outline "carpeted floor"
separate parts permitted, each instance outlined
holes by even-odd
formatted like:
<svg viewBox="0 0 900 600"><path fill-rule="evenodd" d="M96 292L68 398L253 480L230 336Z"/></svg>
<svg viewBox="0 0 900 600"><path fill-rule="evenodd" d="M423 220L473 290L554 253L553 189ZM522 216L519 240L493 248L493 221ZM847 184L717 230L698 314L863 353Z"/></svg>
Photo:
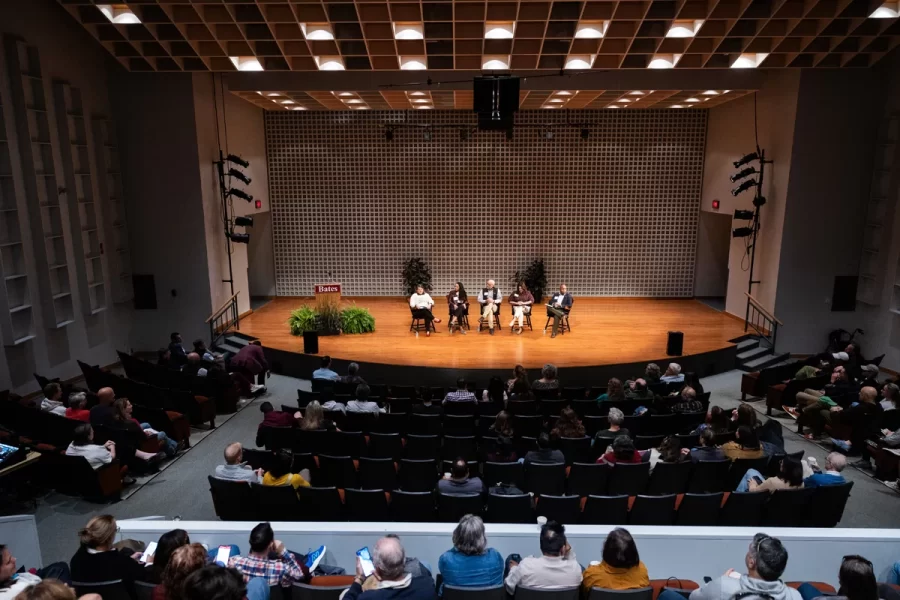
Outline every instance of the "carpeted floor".
<svg viewBox="0 0 900 600"><path fill-rule="evenodd" d="M35 512L44 563L69 559L77 548L77 531L91 516L108 513L120 518L133 518L158 515L188 519L216 519L206 478L222 460L222 451L229 442L237 441L254 448L255 432L261 417L257 407L264 400L270 400L277 406L282 402L294 402L297 388L309 389L307 381L274 375L269 380L267 394L251 403L204 437L172 465L145 483L127 499L110 505L98 505L54 493L41 499ZM848 467L844 474L856 483L840 526L887 528L900 526L900 496L860 471ZM726 408L733 408L740 404L740 371L734 371L702 380L705 390L712 392L712 402ZM823 463L827 451L793 433L793 428L785 428L785 445L788 452L803 450Z"/></svg>

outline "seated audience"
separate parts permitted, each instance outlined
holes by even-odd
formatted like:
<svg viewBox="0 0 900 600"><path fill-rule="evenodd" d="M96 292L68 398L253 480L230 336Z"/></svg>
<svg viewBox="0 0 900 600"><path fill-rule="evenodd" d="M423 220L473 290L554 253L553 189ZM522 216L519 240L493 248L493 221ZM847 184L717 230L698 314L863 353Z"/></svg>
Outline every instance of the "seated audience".
<svg viewBox="0 0 900 600"><path fill-rule="evenodd" d="M300 423L300 429L305 430L315 430L338 431L338 429L333 421L325 417L325 413L322 405L317 401L313 399L306 407L305 412Z"/></svg>
<svg viewBox="0 0 900 600"><path fill-rule="evenodd" d="M226 568L216 565L206 565L186 577L182 585L180 600L269 600L270 595L265 577L254 577L247 581L234 569Z"/></svg>
<svg viewBox="0 0 900 600"><path fill-rule="evenodd" d="M658 462L669 463L676 463L688 460L689 449L681 449L680 439L675 435L669 435L663 439L658 448L651 449L649 458L651 473Z"/></svg>
<svg viewBox="0 0 900 600"><path fill-rule="evenodd" d="M90 409L90 423L94 426L107 426L112 422L114 413L112 406L115 400L115 394L112 388L105 387L98 390L97 395L98 404Z"/></svg>
<svg viewBox="0 0 900 600"><path fill-rule="evenodd" d="M655 395L649 388L647 382L641 378L635 379L637 380L627 382L625 389L625 399L649 402L654 400Z"/></svg>
<svg viewBox="0 0 900 600"><path fill-rule="evenodd" d="M833 485L838 485L846 483L845 478L840 474L846 465L846 457L842 454L836 452L832 452L826 456L824 471L815 472L804 479L803 484L805 488Z"/></svg>
<svg viewBox="0 0 900 600"><path fill-rule="evenodd" d="M645 369L644 379L645 379L647 384L652 384L659 383L662 377L661 368L655 363L648 363Z"/></svg>
<svg viewBox="0 0 900 600"><path fill-rule="evenodd" d="M312 372L312 380L320 380L333 382L339 380L340 376L330 368L332 363L331 357L326 355L321 358L320 363L320 368Z"/></svg>
<svg viewBox="0 0 900 600"><path fill-rule="evenodd" d="M707 461L724 460L726 457L722 449L715 445L715 435L711 428L704 428L699 435L699 446L691 449L691 460L695 463L702 461Z"/></svg>
<svg viewBox="0 0 900 600"><path fill-rule="evenodd" d="M615 377L608 380L607 387L607 391L597 397L597 402L610 401L621 401L625 400L625 392L623 384L621 380Z"/></svg>
<svg viewBox="0 0 900 600"><path fill-rule="evenodd" d="M690 593L690 600L727 600L735 598L767 598L771 600L802 600L799 592L783 583L780 578L787 565L788 553L779 539L761 533L755 535L749 546L745 561L748 574L737 576L735 569L730 569L723 575ZM658 600L683 600L683 596L675 592L667 590L660 594Z"/></svg>
<svg viewBox="0 0 900 600"><path fill-rule="evenodd" d="M193 341L193 351L199 355L203 361L209 362L211 363L216 361L216 357L213 353L209 351L204 340L199 338Z"/></svg>
<svg viewBox="0 0 900 600"><path fill-rule="evenodd" d="M684 378L681 367L678 363L671 362L668 366L666 372L660 378L660 382L670 383L683 382Z"/></svg>
<svg viewBox="0 0 900 600"><path fill-rule="evenodd" d="M181 334L177 332L173 332L170 336L170 343L168 347L173 365L175 368L179 368L187 363L187 354L183 344L183 340Z"/></svg>
<svg viewBox="0 0 900 600"><path fill-rule="evenodd" d="M152 600L194 600L184 596L183 589L184 582L187 577L207 565L208 553L201 544L196 543L192 544L188 542L171 549L171 553L167 558L166 565L160 570L159 583L153 590ZM159 554L159 546L156 553ZM156 563L156 556L153 561Z"/></svg>
<svg viewBox="0 0 900 600"><path fill-rule="evenodd" d="M355 397L357 398L348 402L345 409L349 413L372 413L377 414L386 412L384 408L379 407L377 403L369 400L370 392L369 386L365 384L361 384L356 387Z"/></svg>
<svg viewBox="0 0 900 600"><path fill-rule="evenodd" d="M516 365L514 369L513 378L507 381L507 390L510 395L516 395L532 391L531 390L531 384L526 369L521 365Z"/></svg>
<svg viewBox="0 0 900 600"><path fill-rule="evenodd" d="M183 447L183 443L179 443L169 438L165 432L157 431L151 427L149 423L141 423L132 417L133 406L127 398L118 398L113 405L113 420L108 426L134 435L137 441L143 438L154 438L160 442L159 446L166 456L172 457Z"/></svg>
<svg viewBox="0 0 900 600"><path fill-rule="evenodd" d="M53 579L67 582L71 581L68 565L64 562L57 562L38 569L33 573L25 569L26 565L19 565L9 546L0 544L0 599L7 600L14 600L17 595L30 586L38 584L44 579ZM21 568L23 572L16 572Z"/></svg>
<svg viewBox="0 0 900 600"><path fill-rule="evenodd" d="M755 431L749 427L744 425L739 427L735 434L736 439L723 444L722 449L726 457L731 460L740 459L762 458L764 454L757 435Z"/></svg>
<svg viewBox="0 0 900 600"><path fill-rule="evenodd" d="M265 427L295 427L303 415L299 411L292 413L281 411L276 411L271 402L265 401L260 406L260 410L264 416L257 428L256 441L257 446L265 446Z"/></svg>
<svg viewBox="0 0 900 600"><path fill-rule="evenodd" d="M505 386L500 377L495 376L490 379L488 386L482 393L481 402L486 403L493 403L496 407L501 409L505 407L508 399Z"/></svg>
<svg viewBox="0 0 900 600"><path fill-rule="evenodd" d="M560 450L552 448L550 436L545 432L541 432L537 439L537 450L528 451L524 458L524 463L526 467L532 463L544 464L553 463L565 463L565 459L564 455Z"/></svg>
<svg viewBox="0 0 900 600"><path fill-rule="evenodd" d="M585 437L585 429L581 421L574 410L567 407L562 410L554 427L551 432L551 437L580 438Z"/></svg>
<svg viewBox="0 0 900 600"><path fill-rule="evenodd" d="M511 415L507 411L502 411L497 414L494 422L488 431L493 435L510 438L514 437L514 431L512 425Z"/></svg>
<svg viewBox="0 0 900 600"><path fill-rule="evenodd" d="M584 571L582 587L585 594L589 594L593 587L615 590L625 590L649 587L649 578L647 568L640 560L638 550L631 534L623 528L616 528L609 533L604 544L602 555L602 562L590 566Z"/></svg>
<svg viewBox="0 0 900 600"><path fill-rule="evenodd" d="M61 416L65 416L65 407L62 401L63 390L60 384L56 382L52 382L43 387L44 398L41 400L39 408L45 412L49 412Z"/></svg>
<svg viewBox="0 0 900 600"><path fill-rule="evenodd" d="M757 469L748 469L737 488L736 492L759 492L766 491L771 493L777 490L790 489L798 489L803 487L803 470L800 460L791 456L786 456L780 460L779 473L775 477L765 478Z"/></svg>
<svg viewBox="0 0 900 600"><path fill-rule="evenodd" d="M626 435L621 435L614 439L612 445L612 450L606 453L601 457L597 459L597 463L607 463L611 464L620 463L640 463L643 459L641 453L636 450L633 442L630 436Z"/></svg>
<svg viewBox="0 0 900 600"><path fill-rule="evenodd" d="M453 548L443 553L440 557L438 564L439 571L443 578L443 584L460 587L483 587L503 585L504 559L495 549L487 547L484 523L480 517L472 515L465 515L454 530L452 536Z"/></svg>
<svg viewBox="0 0 900 600"><path fill-rule="evenodd" d="M812 600L813 598L826 597L836 600L895 600L900 597L900 593L888 584L880 584L876 580L872 563L864 557L857 555L850 555L843 557L838 576L839 588L836 596L824 594L810 583L803 583L797 588L803 600Z"/></svg>
<svg viewBox="0 0 900 600"><path fill-rule="evenodd" d="M309 571L306 565L299 563L295 556L287 550L282 542L274 538L274 533L269 523L265 522L257 525L251 531L249 540L250 552L246 557L236 556L230 557L228 566L237 570L247 583L252 578L263 578L269 587L280 585L284 588L290 588L293 582L306 582L309 577Z"/></svg>
<svg viewBox="0 0 900 600"><path fill-rule="evenodd" d="M619 409L614 407L609 410L607 418L610 427L606 430L599 430L595 436L595 440L600 439L606 439L615 438L621 436L630 436L630 431L626 428L620 427L624 422L625 414Z"/></svg>
<svg viewBox="0 0 900 600"><path fill-rule="evenodd" d="M141 555L137 553L133 555L113 548L117 527L115 519L110 515L102 515L90 519L86 526L79 533L80 547L70 561L71 577L74 582L94 583L120 579L130 589L135 581L148 581L148 571L136 559Z"/></svg>
<svg viewBox="0 0 900 600"><path fill-rule="evenodd" d="M253 470L250 466L242 463L242 445L237 442L227 445L224 452L225 464L217 466L215 470L214 478L232 481L240 481L256 483L261 483L263 475L262 469Z"/></svg>
<svg viewBox="0 0 900 600"><path fill-rule="evenodd" d="M743 403L731 412L731 420L729 426L729 430L736 431L740 426L745 426L755 431L760 425L759 419L755 410L749 403Z"/></svg>
<svg viewBox="0 0 900 600"><path fill-rule="evenodd" d="M487 454L487 462L509 463L521 461L518 457L511 438L506 436L498 436L496 446ZM497 482L489 482L490 486Z"/></svg>
<svg viewBox="0 0 900 600"><path fill-rule="evenodd" d="M900 410L898 410L898 402L900 402L900 387L894 383L886 383L882 389L882 394L883 398L880 402L883 412L881 418L881 426L886 429L893 431L900 429Z"/></svg>
<svg viewBox="0 0 900 600"><path fill-rule="evenodd" d="M696 394L701 395L704 393L704 389L696 372L689 372L685 374L684 385L689 386L693 388Z"/></svg>
<svg viewBox="0 0 900 600"><path fill-rule="evenodd" d="M433 600L435 596L435 587L431 576L413 575L410 571L404 549L399 539L395 536L387 536L378 540L371 550L371 557L376 571L366 579L358 558L354 583L340 596L341 600Z"/></svg>
<svg viewBox="0 0 900 600"><path fill-rule="evenodd" d="M420 402L412 407L412 414L437 415L443 415L443 408L441 404L434 404L432 400L433 399L432 390L427 387L421 387L418 394Z"/></svg>
<svg viewBox="0 0 900 600"><path fill-rule="evenodd" d="M90 410L86 409L86 403L87 401L85 392L70 393L69 400L69 406L65 410L65 417L71 419L85 422L89 422L90 418Z"/></svg>
<svg viewBox="0 0 900 600"><path fill-rule="evenodd" d="M77 426L74 431L73 441L69 445L66 450L66 455L71 456L83 456L87 461L92 469L96 470L107 464L109 464L115 459L116 455L115 443L110 439L102 445L93 444L94 434L93 429L90 424L84 423Z"/></svg>
<svg viewBox="0 0 900 600"><path fill-rule="evenodd" d="M204 366L200 355L194 351L187 354L187 362L182 368L182 372L197 377L206 377L210 370Z"/></svg>
<svg viewBox="0 0 900 600"><path fill-rule="evenodd" d="M174 529L161 535L158 541L156 549L146 565L146 581L158 584L162 582L162 576L174 552L179 548L190 544L190 539L188 533L182 529Z"/></svg>
<svg viewBox="0 0 900 600"><path fill-rule="evenodd" d="M695 412L701 412L703 408L702 402L697 399L696 391L691 387L685 386L671 405L670 410L675 414Z"/></svg>
<svg viewBox="0 0 900 600"><path fill-rule="evenodd" d="M783 406L782 408L790 415L799 420L801 411L808 407L815 407L820 401L822 397L826 397L830 400L858 392L859 386L851 381L845 368L839 365L834 368L830 377L830 383L826 385L820 390L807 389L796 394L796 407ZM826 402L819 410L827 408L831 405Z"/></svg>
<svg viewBox="0 0 900 600"><path fill-rule="evenodd" d="M368 383L359 374L359 363L351 362L348 366L347 371L347 375L339 377L338 381L345 384L352 385L358 385Z"/></svg>
<svg viewBox="0 0 900 600"><path fill-rule="evenodd" d="M292 457L289 453L277 453L271 465L269 470L264 473L262 480L262 484L266 486L291 486L295 489L302 487L310 487L310 474L308 469L304 469L297 473L291 473Z"/></svg>
<svg viewBox="0 0 900 600"><path fill-rule="evenodd" d="M849 406L846 410L839 406L832 407L826 411L820 411L819 418L826 423L833 425L838 425L849 428L848 440L831 438L833 444L845 452L855 451L863 447L867 438L877 434L879 430L880 418L883 411L881 406L877 401L877 391L875 387L867 386L860 390L858 400Z"/></svg>
<svg viewBox="0 0 900 600"><path fill-rule="evenodd" d="M458 494L479 494L484 492L484 486L480 477L470 477L468 464L466 460L462 458L457 458L452 464L450 473L446 474L437 484L437 489L439 493L455 495Z"/></svg>
<svg viewBox="0 0 900 600"><path fill-rule="evenodd" d="M466 381L462 378L458 378L455 391L448 392L445 396L443 401L444 403L453 402L476 402L476 398L474 394L468 390Z"/></svg>
<svg viewBox="0 0 900 600"><path fill-rule="evenodd" d="M708 428L714 435L724 434L729 432L730 420L729 415L725 410L718 406L711 406L707 414L706 420L704 424L700 425L694 433L699 433Z"/></svg>
<svg viewBox="0 0 900 600"><path fill-rule="evenodd" d="M537 392L548 392L557 391L561 388L558 376L558 370L556 366L548 363L543 366L541 373L542 376L539 380L532 382L531 387L532 391Z"/></svg>
<svg viewBox="0 0 900 600"><path fill-rule="evenodd" d="M242 374L250 383L250 392L255 393L265 388L265 378L269 372L270 368L259 340L253 340L245 345L230 359L229 365L232 370Z"/></svg>
<svg viewBox="0 0 900 600"><path fill-rule="evenodd" d="M516 587L520 585L534 589L555 589L579 586L582 581L582 569L578 562L574 551L568 543L565 534L565 527L553 520L541 526L540 539L540 548L542 553L540 557L529 556L518 562L508 559L509 571L505 579L505 586L509 594L515 594Z"/></svg>
<svg viewBox="0 0 900 600"><path fill-rule="evenodd" d="M168 368L173 368L172 359L172 355L171 351L167 348L160 348L157 352L157 365Z"/></svg>
<svg viewBox="0 0 900 600"><path fill-rule="evenodd" d="M86 594L77 599L74 589L61 581L54 579L48 579L40 580L36 583L27 583L28 578L23 577L23 582L25 586L14 597L4 589L0 588L0 598L6 598L7 596L16 600L102 600L99 594ZM23 573L18 576L20 577L27 575Z"/></svg>

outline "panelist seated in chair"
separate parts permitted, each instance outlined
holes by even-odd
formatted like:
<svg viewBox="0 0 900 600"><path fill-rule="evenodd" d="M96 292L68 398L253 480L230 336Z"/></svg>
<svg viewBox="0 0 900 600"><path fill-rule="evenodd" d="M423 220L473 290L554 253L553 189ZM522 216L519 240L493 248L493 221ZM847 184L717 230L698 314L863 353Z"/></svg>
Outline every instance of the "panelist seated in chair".
<svg viewBox="0 0 900 600"><path fill-rule="evenodd" d="M517 334L521 334L523 330L523 326L525 319L525 315L530 314L534 300L533 296L526 286L524 282L520 282L517 286L516 290L510 295L509 302L513 309L513 318L510 322L509 326L512 330L515 324L518 323Z"/></svg>
<svg viewBox="0 0 900 600"><path fill-rule="evenodd" d="M434 301L430 295L425 291L424 286L420 284L416 288L416 292L410 296L409 303L415 318L424 320L426 325L426 335L429 336L433 328L433 323L440 323L442 320L433 316L432 309L434 305Z"/></svg>
<svg viewBox="0 0 900 600"><path fill-rule="evenodd" d="M553 318L552 334L551 338L556 337L558 331L561 318L568 315L573 304L573 296L567 292L567 285L561 284L558 292L553 295L547 305L547 316Z"/></svg>
<svg viewBox="0 0 900 600"><path fill-rule="evenodd" d="M482 308L482 317L488 324L490 334L493 335L494 331L495 316L499 311L499 307L502 301L502 295L499 289L495 285L494 280L490 279L486 283L486 287L481 290L478 297L478 301Z"/></svg>
<svg viewBox="0 0 900 600"><path fill-rule="evenodd" d="M456 282L453 288L447 295L449 310L451 316L449 328L452 335L455 326L464 336L467 330L463 326L463 318L467 313L469 302L464 286L461 282Z"/></svg>

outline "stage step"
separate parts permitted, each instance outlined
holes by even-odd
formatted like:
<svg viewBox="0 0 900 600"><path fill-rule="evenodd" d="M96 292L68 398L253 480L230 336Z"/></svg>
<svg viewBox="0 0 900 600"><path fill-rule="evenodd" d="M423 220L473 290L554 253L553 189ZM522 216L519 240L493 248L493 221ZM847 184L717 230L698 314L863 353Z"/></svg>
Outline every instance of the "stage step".
<svg viewBox="0 0 900 600"><path fill-rule="evenodd" d="M250 342L255 340L256 338L252 337L242 336L236 335L237 332L233 332L226 335L224 341L226 343L239 348L239 349L245 346Z"/></svg>
<svg viewBox="0 0 900 600"><path fill-rule="evenodd" d="M741 364L738 368L745 371L757 371L774 365L784 361L790 358L790 353L776 354L768 351L767 353L753 360Z"/></svg>
<svg viewBox="0 0 900 600"><path fill-rule="evenodd" d="M767 354L772 354L769 348L758 346L760 345L756 344L747 348L743 352L739 344L738 349L739 351L736 357L739 361L746 363Z"/></svg>
<svg viewBox="0 0 900 600"><path fill-rule="evenodd" d="M215 345L213 349L215 351L222 354L226 354L227 353L233 355L237 354L243 346L237 346L227 343L222 343L220 342Z"/></svg>

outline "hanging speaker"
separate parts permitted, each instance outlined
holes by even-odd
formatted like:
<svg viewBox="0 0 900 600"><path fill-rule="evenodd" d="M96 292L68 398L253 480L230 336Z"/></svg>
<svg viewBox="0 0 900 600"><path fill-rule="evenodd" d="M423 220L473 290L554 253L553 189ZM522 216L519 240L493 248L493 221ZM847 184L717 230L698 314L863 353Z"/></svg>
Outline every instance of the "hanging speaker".
<svg viewBox="0 0 900 600"><path fill-rule="evenodd" d="M682 355L683 349L683 344L684 336L683 332L671 331L668 334L667 347L666 352L668 356L678 356Z"/></svg>
<svg viewBox="0 0 900 600"><path fill-rule="evenodd" d="M319 350L319 339L318 341L319 334L315 331L308 331L303 333L304 353L309 354L318 354Z"/></svg>

